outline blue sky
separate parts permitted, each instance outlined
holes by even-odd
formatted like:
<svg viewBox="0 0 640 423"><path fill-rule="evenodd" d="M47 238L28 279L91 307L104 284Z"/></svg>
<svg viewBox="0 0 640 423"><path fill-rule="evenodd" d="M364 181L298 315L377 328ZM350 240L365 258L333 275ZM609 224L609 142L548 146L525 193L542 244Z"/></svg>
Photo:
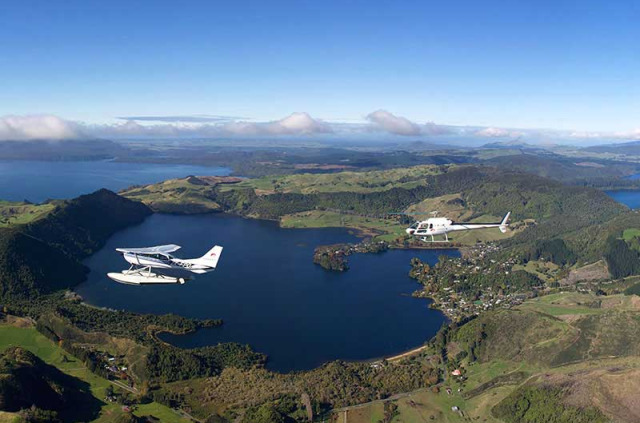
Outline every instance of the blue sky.
<svg viewBox="0 0 640 423"><path fill-rule="evenodd" d="M632 1L371 1L146 1L4 1L0 6L0 115L54 115L70 121L97 124L117 122L116 117L216 115L258 122L276 121L298 111L325 122L372 122L365 117L380 109L419 124L434 122L439 125L499 128L544 128L588 134L631 133L640 127L640 2Z"/></svg>

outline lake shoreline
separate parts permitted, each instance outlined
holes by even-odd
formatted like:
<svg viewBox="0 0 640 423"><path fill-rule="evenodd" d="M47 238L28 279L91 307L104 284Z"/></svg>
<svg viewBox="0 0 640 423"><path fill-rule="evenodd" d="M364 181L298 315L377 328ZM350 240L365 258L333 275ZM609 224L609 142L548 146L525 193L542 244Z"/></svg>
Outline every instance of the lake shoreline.
<svg viewBox="0 0 640 423"><path fill-rule="evenodd" d="M106 246L85 262L91 270L88 280L74 290L90 305L139 313L162 314L173 313L194 319L223 318L225 323L215 331L197 331L172 337L161 331L156 334L161 341L180 348L189 349L230 342L250 345L253 350L269 356L267 369L282 372L312 369L326 361L370 361L378 357L394 356L416 348L432 337L447 319L442 311L429 308L425 302L413 297L416 282L408 277L410 258L417 256L434 263L440 254L450 254L454 250L396 249L383 257L370 254L358 254L352 258L352 272L341 274L324 271L311 263L313 245L339 241L360 242L343 228L284 230L274 222L221 213L201 215L174 215L154 213L142 223L119 232L109 239ZM181 286L164 286L147 289L116 284L105 278L105 273L123 264L113 248L124 245L137 246L170 241L185 246L184 256L194 256L214 242L226 247L220 265L216 271ZM317 351L307 357L286 359L310 348ZM266 267L275 261L283 264L265 274ZM355 341L349 331L354 331L360 339ZM263 248L264 244L272 246L267 254ZM282 280L282 270L288 277ZM278 259L283 253L287 260ZM343 324L347 315L349 324Z"/></svg>

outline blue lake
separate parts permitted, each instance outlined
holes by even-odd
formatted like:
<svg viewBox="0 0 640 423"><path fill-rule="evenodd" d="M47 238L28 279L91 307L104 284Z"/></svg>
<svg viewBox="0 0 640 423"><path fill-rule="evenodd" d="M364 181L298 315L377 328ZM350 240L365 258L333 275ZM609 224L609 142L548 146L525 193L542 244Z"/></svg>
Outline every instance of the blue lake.
<svg viewBox="0 0 640 423"><path fill-rule="evenodd" d="M193 175L227 175L231 172L228 168L179 165L124 163L109 161L61 162L22 161L0 161L0 199L14 201L28 200L32 202L38 203L48 199L71 198L103 188L117 191L133 185L154 183L168 179Z"/></svg>
<svg viewBox="0 0 640 423"><path fill-rule="evenodd" d="M606 193L615 200L633 209L637 209L640 208L640 190L623 190L619 191L607 191Z"/></svg>
<svg viewBox="0 0 640 423"><path fill-rule="evenodd" d="M305 370L335 359L360 360L392 355L423 344L435 334L445 319L440 312L428 308L429 301L410 297L419 285L408 277L410 259L415 256L434 264L440 254L459 255L454 250L422 251L395 250L379 254L360 254L349 256L350 270L343 273L329 272L312 263L312 251L316 245L357 241L356 237L342 229L282 229L274 222L245 219L224 215L177 216L156 214L140 224L115 234L104 248L85 261L91 270L88 281L78 287L77 292L93 305L151 313L174 313L195 318L223 318L223 327L202 330L183 336L163 335L163 339L186 348L229 342L248 344L269 356L268 368L279 371ZM106 277L106 273L127 268L126 264L114 248L148 246L174 242L184 247L179 252L182 257L200 256L216 243L225 247L217 270L209 274L201 275L184 285L158 286L132 286L115 283Z"/></svg>

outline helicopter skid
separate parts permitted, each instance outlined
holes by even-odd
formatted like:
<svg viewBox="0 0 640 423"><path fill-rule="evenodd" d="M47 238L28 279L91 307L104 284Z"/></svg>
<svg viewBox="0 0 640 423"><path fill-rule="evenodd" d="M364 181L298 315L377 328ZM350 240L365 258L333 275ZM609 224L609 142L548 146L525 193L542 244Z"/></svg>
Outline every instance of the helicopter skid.
<svg viewBox="0 0 640 423"><path fill-rule="evenodd" d="M426 237L422 237L421 240L421 241L431 243L446 243L450 242L449 239L442 240L438 240L432 239Z"/></svg>

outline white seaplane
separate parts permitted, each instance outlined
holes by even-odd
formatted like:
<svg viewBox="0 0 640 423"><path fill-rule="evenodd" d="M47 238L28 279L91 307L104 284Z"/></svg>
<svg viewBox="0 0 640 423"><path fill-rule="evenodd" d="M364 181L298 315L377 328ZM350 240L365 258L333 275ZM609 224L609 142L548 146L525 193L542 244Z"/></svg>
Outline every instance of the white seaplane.
<svg viewBox="0 0 640 423"><path fill-rule="evenodd" d="M445 235L445 242L449 241L448 236L448 232L469 230L487 228L498 228L502 233L506 233L508 226L508 221L511 212L508 212L500 223L456 223L449 219L444 217L435 217L438 212L430 212L435 216L425 220L417 221L405 230L408 235L419 237L424 242L435 242L434 235ZM431 237L430 241L427 237Z"/></svg>
<svg viewBox="0 0 640 423"><path fill-rule="evenodd" d="M113 272L106 275L111 279L120 283L137 285L148 284L167 284L178 283L183 284L191 278L171 276L158 272L154 273L151 269L187 271L197 274L202 274L215 270L224 247L215 246L200 258L188 259L182 259L174 257L170 254L180 249L180 246L173 244L143 248L119 248L115 250L122 254L124 259L131 264L130 268L121 272Z"/></svg>

